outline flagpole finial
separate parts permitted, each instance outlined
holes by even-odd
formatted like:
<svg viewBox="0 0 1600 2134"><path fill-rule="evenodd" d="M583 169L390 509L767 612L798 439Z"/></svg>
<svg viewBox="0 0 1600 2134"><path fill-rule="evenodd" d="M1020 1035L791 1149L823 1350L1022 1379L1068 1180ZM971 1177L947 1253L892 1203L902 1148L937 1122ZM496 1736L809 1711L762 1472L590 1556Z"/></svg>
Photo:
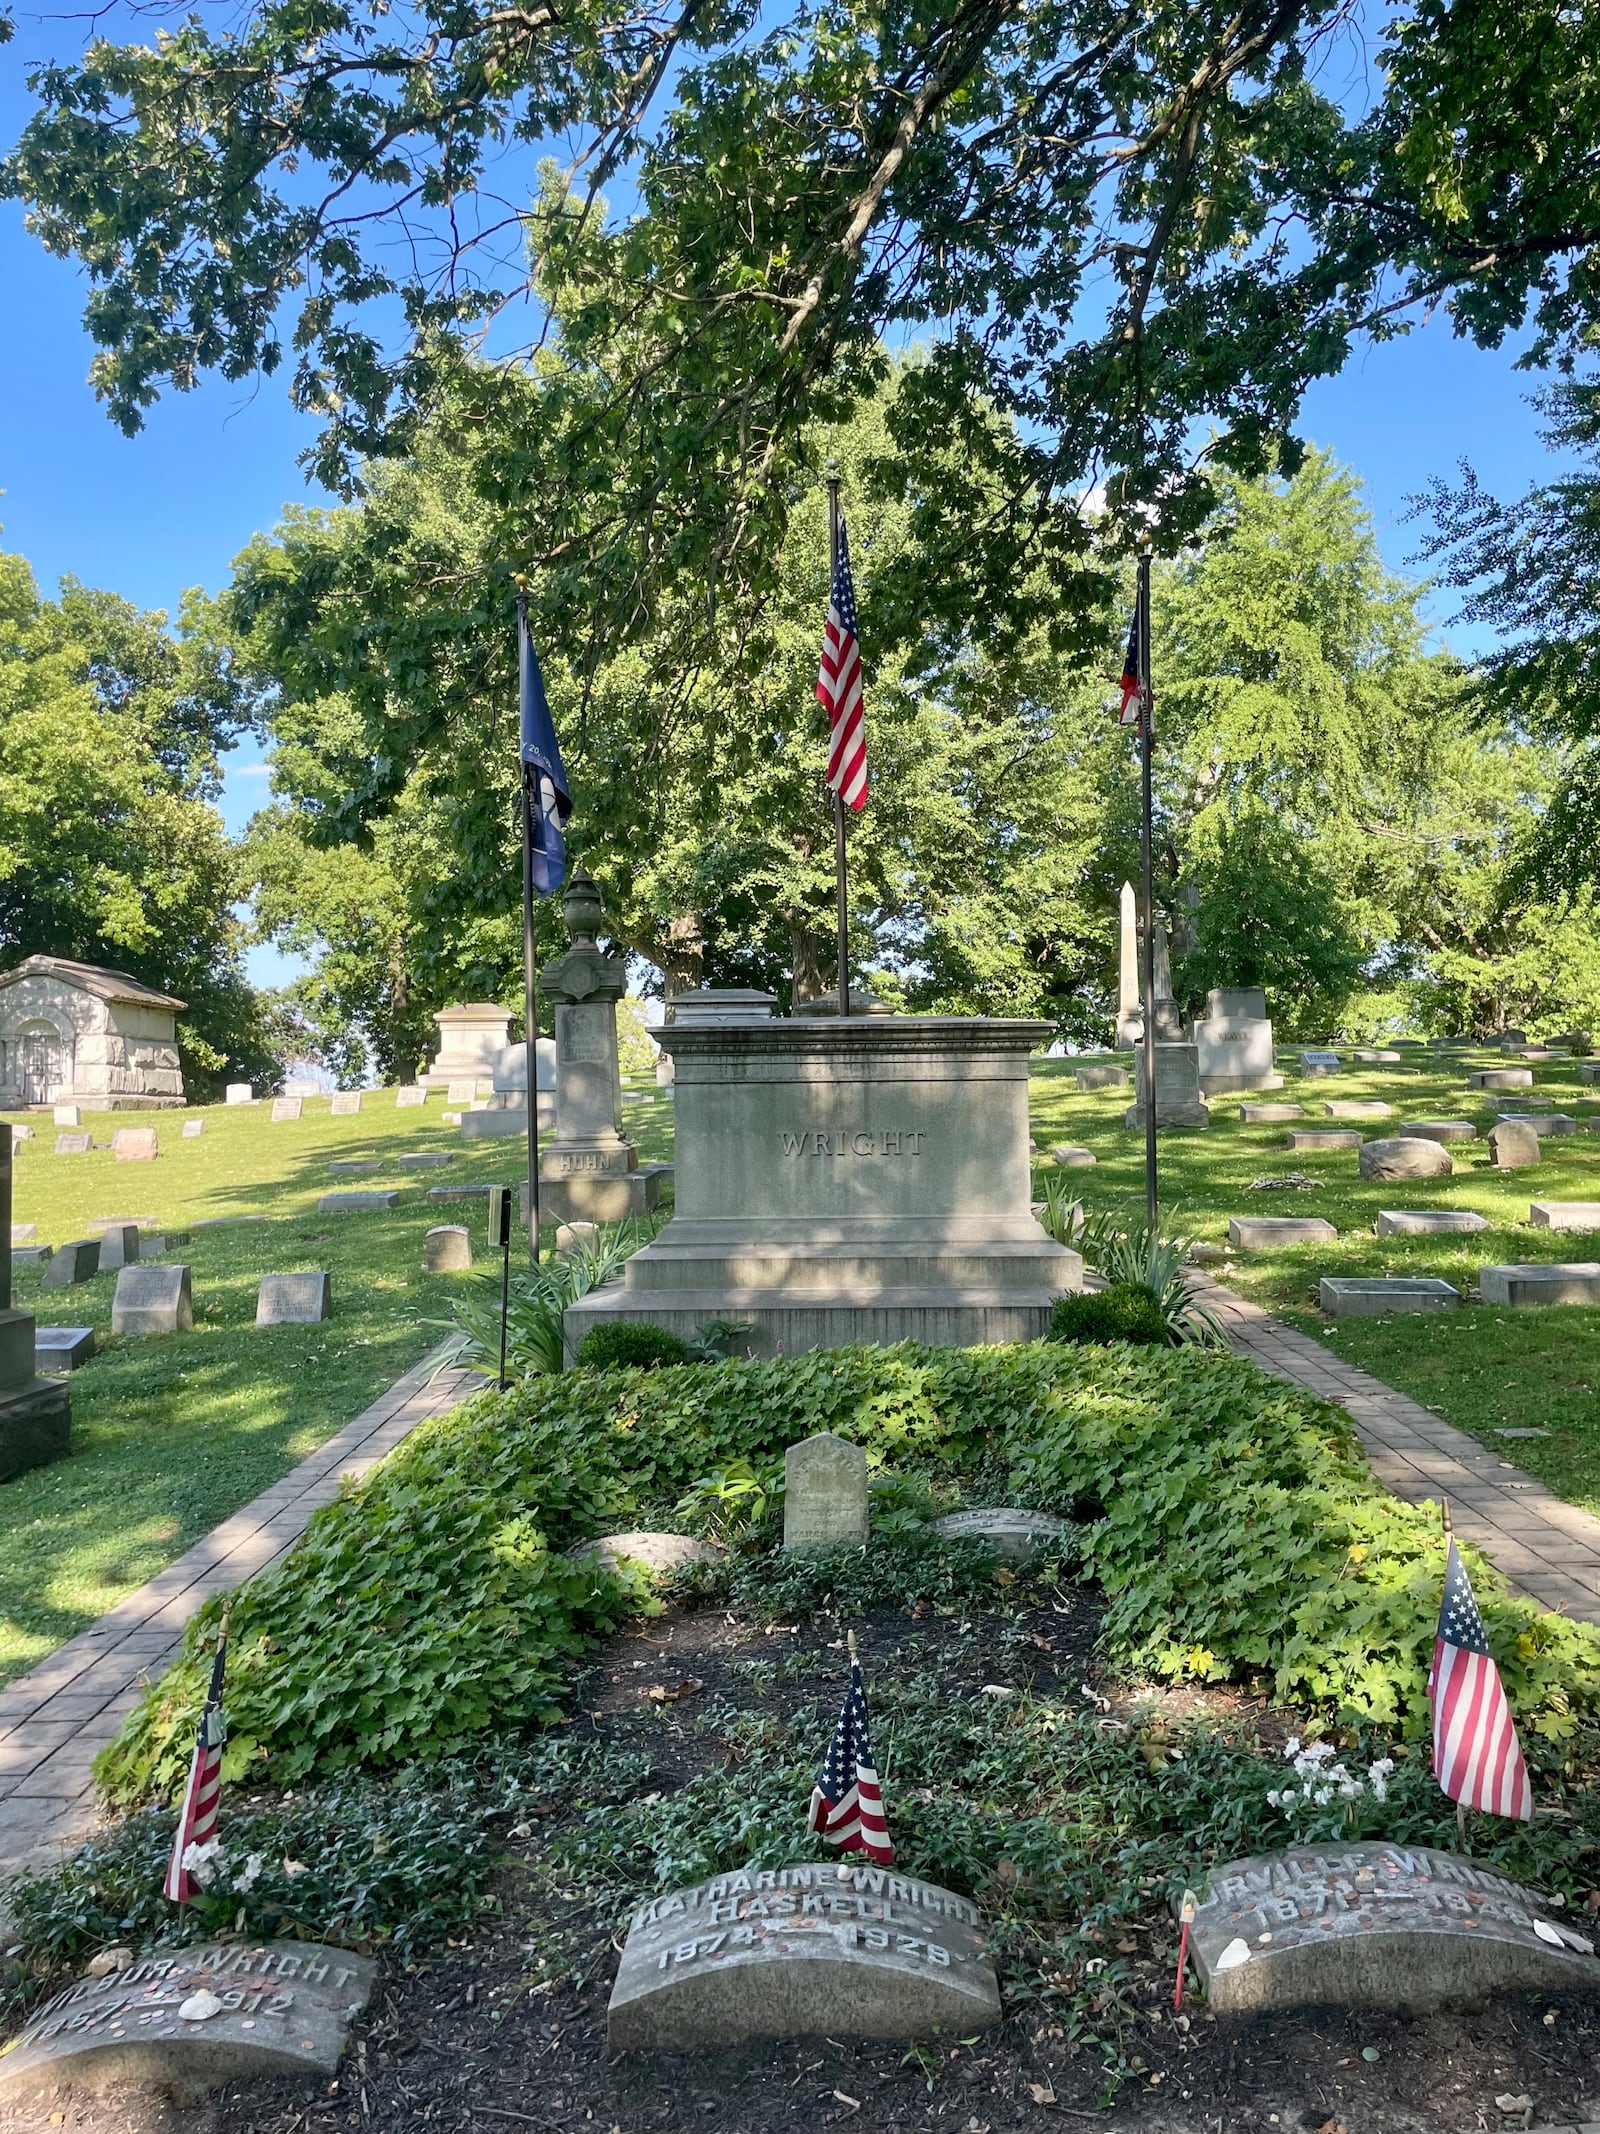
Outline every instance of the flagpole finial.
<svg viewBox="0 0 1600 2134"><path fill-rule="evenodd" d="M854 1664L858 1659L858 1649L856 1635L853 1630L847 1630L847 1651L850 1661Z"/></svg>
<svg viewBox="0 0 1600 2134"><path fill-rule="evenodd" d="M1442 1502L1442 1520L1443 1532L1447 1539L1451 1537L1453 1533L1452 1515L1448 1497L1443 1497Z"/></svg>

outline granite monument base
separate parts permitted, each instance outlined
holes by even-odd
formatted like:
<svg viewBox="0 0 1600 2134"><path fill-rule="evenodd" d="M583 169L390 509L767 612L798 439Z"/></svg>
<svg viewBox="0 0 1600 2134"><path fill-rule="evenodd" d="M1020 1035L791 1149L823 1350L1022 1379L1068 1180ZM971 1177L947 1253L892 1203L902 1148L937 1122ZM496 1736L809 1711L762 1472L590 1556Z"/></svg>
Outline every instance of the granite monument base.
<svg viewBox="0 0 1600 2134"><path fill-rule="evenodd" d="M540 1175L540 1212L542 1221L611 1223L647 1216L658 1207L663 1189L672 1182L674 1167L670 1164L652 1164L621 1172L570 1173L562 1176Z"/></svg>
<svg viewBox="0 0 1600 2134"><path fill-rule="evenodd" d="M21 1384L0 1389L0 1484L22 1473L66 1457L71 1449L71 1413L68 1389L63 1381L33 1377L32 1339L30 1322L29 1376Z"/></svg>
<svg viewBox="0 0 1600 2134"><path fill-rule="evenodd" d="M1051 1241L1030 1211L1027 1057L1049 1035L1046 1025L1007 1020L866 1016L669 1026L661 1033L676 1065L676 1214L659 1236L629 1259L622 1280L589 1293L565 1314L569 1356L596 1322L639 1320L689 1336L712 1320L748 1327L730 1346L758 1356L846 1344L985 1344L1038 1338L1046 1332L1056 1296L1081 1288L1082 1258Z"/></svg>

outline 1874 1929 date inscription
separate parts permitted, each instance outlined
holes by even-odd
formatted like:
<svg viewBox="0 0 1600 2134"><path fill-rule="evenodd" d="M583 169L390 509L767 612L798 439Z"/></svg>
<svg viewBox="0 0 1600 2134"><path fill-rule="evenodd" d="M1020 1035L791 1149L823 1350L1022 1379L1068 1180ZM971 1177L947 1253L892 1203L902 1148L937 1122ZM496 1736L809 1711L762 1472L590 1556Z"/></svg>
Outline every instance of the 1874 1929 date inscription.
<svg viewBox="0 0 1600 2134"><path fill-rule="evenodd" d="M609 2007L608 2034L612 2049L666 2048L764 2037L821 2034L909 2038L992 2023L1000 2014L998 1987L979 1911L970 1901L932 1884L872 1866L831 1863L731 1873L653 1900L634 1913Z"/></svg>

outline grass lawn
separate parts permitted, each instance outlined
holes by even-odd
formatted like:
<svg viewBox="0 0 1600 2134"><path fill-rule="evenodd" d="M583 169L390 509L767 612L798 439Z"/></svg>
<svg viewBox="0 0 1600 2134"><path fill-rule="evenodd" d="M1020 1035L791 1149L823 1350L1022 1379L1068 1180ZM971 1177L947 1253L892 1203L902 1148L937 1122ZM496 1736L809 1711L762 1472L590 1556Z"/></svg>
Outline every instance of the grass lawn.
<svg viewBox="0 0 1600 2134"><path fill-rule="evenodd" d="M1514 1063L1488 1052L1442 1060L1409 1054L1397 1065L1351 1063L1335 1078L1301 1079L1289 1067L1286 1087L1256 1100L1300 1102L1306 1117L1289 1125L1240 1126L1238 1096L1213 1099L1209 1130L1163 1134L1160 1155L1163 1210L1170 1223L1200 1240L1224 1246L1229 1215L1322 1215L1341 1233L1337 1243L1231 1256L1219 1272L1229 1284L1323 1341L1342 1357L1429 1405L1575 1502L1600 1511L1600 1308L1516 1309L1470 1304L1450 1315L1333 1321L1317 1307L1317 1284L1322 1274L1439 1276L1473 1293L1485 1263L1600 1260L1600 1237L1529 1228L1531 1199L1600 1200L1600 1134L1585 1130L1588 1119L1600 1123L1600 1087L1582 1083L1577 1060L1533 1063L1533 1090L1488 1093L1466 1087L1470 1071ZM1076 1092L1071 1060L1036 1062L1031 1109L1040 1148L1064 1141L1091 1148L1098 1164L1071 1174L1087 1207L1143 1211L1143 1137L1120 1124L1131 1092ZM1478 1141L1451 1145L1452 1177L1401 1184L1369 1184L1358 1178L1356 1151L1291 1151L1282 1144L1290 1127L1351 1126L1369 1139L1397 1132L1404 1120L1466 1117L1479 1126ZM1579 1120L1577 1135L1543 1138L1538 1168L1501 1172L1490 1167L1486 1136L1498 1113L1538 1107L1542 1099ZM1372 1229L1381 1208L1476 1209L1492 1227L1470 1235L1378 1239ZM1327 1119L1325 1103L1346 1098L1387 1100L1395 1107L1392 1121ZM1313 1189L1252 1189L1253 1181L1295 1172L1317 1181ZM1497 1430L1547 1428L1548 1438L1505 1440Z"/></svg>
<svg viewBox="0 0 1600 2134"><path fill-rule="evenodd" d="M13 1218L53 1246L86 1234L97 1216L153 1217L153 1229L192 1229L192 1242L163 1256L193 1267L194 1332L159 1339L111 1336L113 1272L68 1290L40 1291L40 1268L15 1269L16 1302L46 1324L93 1325L98 1354L72 1376L73 1455L0 1486L0 1684L27 1670L332 1436L442 1338L451 1296L475 1277L423 1273L423 1232L434 1223L465 1222L485 1267L484 1203L429 1204L430 1186L517 1180L525 1160L522 1142L466 1143L442 1123L443 1093L431 1094L426 1110L396 1111L393 1091L369 1093L359 1117L330 1118L327 1098L306 1100L300 1121L272 1124L269 1105L84 1117L98 1141L126 1123L156 1123L161 1153L154 1163L118 1163L107 1150L57 1157L49 1115L33 1115L37 1138L16 1148ZM255 1329L256 1289L262 1273L321 1269L332 1273L333 1318L321 1324ZM388 1213L318 1216L321 1192L396 1187L402 1197ZM652 1160L671 1139L665 1101L629 1112ZM415 1173L393 1168L393 1158L413 1148L457 1151L453 1165ZM382 1157L389 1167L372 1177L331 1178L330 1161ZM193 1229L208 1218L250 1216L236 1227ZM182 1119L204 1117L203 1136L181 1139Z"/></svg>

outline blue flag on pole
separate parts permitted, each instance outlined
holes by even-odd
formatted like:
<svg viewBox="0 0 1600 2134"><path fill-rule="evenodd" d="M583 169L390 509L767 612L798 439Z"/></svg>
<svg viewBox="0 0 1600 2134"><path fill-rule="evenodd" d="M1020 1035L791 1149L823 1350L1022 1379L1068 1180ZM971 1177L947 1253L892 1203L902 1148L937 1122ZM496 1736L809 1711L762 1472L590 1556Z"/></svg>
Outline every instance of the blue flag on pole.
<svg viewBox="0 0 1600 2134"><path fill-rule="evenodd" d="M527 797L533 883L539 895L548 895L561 886L567 873L563 826L570 816L572 804L538 659L531 640L525 608L518 603L518 639L521 727L520 754Z"/></svg>

